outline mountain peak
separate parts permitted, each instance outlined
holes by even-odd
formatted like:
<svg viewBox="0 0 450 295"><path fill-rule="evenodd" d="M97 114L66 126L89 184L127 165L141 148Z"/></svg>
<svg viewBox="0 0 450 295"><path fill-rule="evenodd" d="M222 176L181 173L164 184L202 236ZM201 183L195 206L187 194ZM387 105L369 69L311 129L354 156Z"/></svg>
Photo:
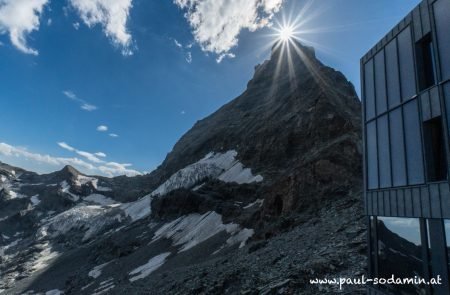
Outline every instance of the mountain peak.
<svg viewBox="0 0 450 295"><path fill-rule="evenodd" d="M82 173L80 172L72 166L71 165L67 165L63 167L60 171L61 173L65 173L71 175L79 175Z"/></svg>

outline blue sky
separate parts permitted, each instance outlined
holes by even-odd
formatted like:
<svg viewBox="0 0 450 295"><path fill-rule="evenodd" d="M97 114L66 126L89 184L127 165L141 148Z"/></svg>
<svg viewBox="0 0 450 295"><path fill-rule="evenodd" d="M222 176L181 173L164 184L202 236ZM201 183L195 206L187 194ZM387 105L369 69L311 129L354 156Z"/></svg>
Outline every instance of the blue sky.
<svg viewBox="0 0 450 295"><path fill-rule="evenodd" d="M359 58L417 4L419 0L317 0L313 1L291 0L153 0L0 0L0 161L12 164L42 173L56 170L69 163L89 174L118 175L149 171L158 166L176 142L193 124L243 92L255 66L269 57L271 44L276 41L270 23L274 24L289 16L300 16L299 38L316 47L317 56L326 64L343 72L359 91Z"/></svg>

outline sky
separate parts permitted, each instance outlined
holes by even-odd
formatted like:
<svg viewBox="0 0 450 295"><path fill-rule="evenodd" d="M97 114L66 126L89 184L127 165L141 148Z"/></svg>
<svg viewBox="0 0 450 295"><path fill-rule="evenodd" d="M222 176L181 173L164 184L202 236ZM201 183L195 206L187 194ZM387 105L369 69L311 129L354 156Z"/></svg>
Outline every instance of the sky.
<svg viewBox="0 0 450 295"><path fill-rule="evenodd" d="M296 23L296 35L302 42L315 47L318 58L324 63L344 73L359 93L359 59L414 7L421 1L414 0L138 0L0 0L0 161L40 173L46 173L57 170L68 164L87 174L111 176L148 173L160 164L179 138L199 120L210 114L243 92L254 71L254 67L270 57L270 47L277 41L276 28Z"/></svg>

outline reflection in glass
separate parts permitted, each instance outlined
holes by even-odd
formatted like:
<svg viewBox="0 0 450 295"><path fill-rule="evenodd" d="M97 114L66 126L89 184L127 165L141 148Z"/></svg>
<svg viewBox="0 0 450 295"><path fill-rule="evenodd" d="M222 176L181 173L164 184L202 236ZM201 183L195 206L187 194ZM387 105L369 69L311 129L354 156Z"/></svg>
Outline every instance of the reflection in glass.
<svg viewBox="0 0 450 295"><path fill-rule="evenodd" d="M450 281L450 220L446 219L448 220L444 220L444 224L446 240L447 254L448 255L447 259L447 263L449 271L449 283Z"/></svg>
<svg viewBox="0 0 450 295"><path fill-rule="evenodd" d="M393 275L397 278L413 278L416 276L423 278L423 261L421 249L421 236L419 219L415 218L378 217L377 231L378 241L378 276L381 278L389 278ZM424 294L423 286L413 285L385 285L384 287L397 294Z"/></svg>

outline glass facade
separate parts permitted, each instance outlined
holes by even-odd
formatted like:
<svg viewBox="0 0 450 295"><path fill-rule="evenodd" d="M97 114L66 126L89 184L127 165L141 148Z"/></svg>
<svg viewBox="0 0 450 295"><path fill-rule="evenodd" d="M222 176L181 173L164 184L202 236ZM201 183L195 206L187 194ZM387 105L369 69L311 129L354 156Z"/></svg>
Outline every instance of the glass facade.
<svg viewBox="0 0 450 295"><path fill-rule="evenodd" d="M440 276L443 280L442 285L385 285L371 286L379 290L368 294L401 294L450 295L450 183L449 179L450 127L450 0L424 0L362 58L361 63L364 125L365 199L369 236L369 273L372 277L389 278L393 275L398 278L422 278L427 280Z"/></svg>

